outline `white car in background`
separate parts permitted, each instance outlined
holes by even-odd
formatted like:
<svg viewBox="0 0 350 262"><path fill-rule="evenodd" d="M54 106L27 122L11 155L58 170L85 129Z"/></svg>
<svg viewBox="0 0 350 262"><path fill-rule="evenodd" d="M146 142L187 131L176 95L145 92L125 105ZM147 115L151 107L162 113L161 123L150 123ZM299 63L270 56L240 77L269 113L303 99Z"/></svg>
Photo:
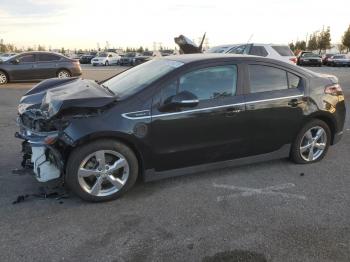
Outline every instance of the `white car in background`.
<svg viewBox="0 0 350 262"><path fill-rule="evenodd" d="M291 50L288 45L268 44L248 43L250 44L240 44L222 45L213 47L206 51L206 53L215 53L238 54L244 54L260 56L271 58L294 64L296 64L297 60L296 56L294 54Z"/></svg>
<svg viewBox="0 0 350 262"><path fill-rule="evenodd" d="M112 52L99 52L91 61L91 63L93 66L102 65L106 66L114 64L119 64L119 62L121 58L122 57L117 54Z"/></svg>
<svg viewBox="0 0 350 262"><path fill-rule="evenodd" d="M5 53L0 55L0 60L5 61L18 54L16 53Z"/></svg>

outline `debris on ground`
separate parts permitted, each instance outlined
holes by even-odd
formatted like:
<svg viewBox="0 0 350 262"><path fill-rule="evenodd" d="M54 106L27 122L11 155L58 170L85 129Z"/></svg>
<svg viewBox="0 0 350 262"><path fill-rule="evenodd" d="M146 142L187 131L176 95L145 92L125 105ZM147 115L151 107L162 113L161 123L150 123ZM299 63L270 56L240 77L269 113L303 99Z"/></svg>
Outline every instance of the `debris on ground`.
<svg viewBox="0 0 350 262"><path fill-rule="evenodd" d="M69 198L69 195L63 185L57 185L59 186L51 187L47 187L49 186L43 187L39 187L39 192L37 193L20 195L16 198L17 199L11 203L13 204L17 204L23 202L27 199L31 197L32 198L36 198L44 200L45 199L52 199L57 200L59 204L65 203L61 200Z"/></svg>
<svg viewBox="0 0 350 262"><path fill-rule="evenodd" d="M304 175L303 171L301 174L300 172L300 176L304 176Z"/></svg>

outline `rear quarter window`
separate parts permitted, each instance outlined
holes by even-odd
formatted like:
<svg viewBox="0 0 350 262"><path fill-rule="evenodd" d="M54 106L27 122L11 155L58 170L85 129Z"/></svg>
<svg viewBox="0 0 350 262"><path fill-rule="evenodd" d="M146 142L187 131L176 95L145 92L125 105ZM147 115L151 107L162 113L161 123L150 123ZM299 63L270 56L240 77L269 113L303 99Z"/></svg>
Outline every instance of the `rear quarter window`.
<svg viewBox="0 0 350 262"><path fill-rule="evenodd" d="M284 56L294 56L293 52L291 50L288 46L272 46L272 47L279 55Z"/></svg>

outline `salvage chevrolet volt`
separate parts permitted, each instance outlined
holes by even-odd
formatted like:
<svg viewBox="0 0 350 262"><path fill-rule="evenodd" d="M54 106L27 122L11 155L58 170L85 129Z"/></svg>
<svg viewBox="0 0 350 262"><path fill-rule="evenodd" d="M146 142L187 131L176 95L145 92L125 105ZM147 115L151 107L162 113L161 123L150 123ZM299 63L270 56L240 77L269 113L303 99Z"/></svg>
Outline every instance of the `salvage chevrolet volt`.
<svg viewBox="0 0 350 262"><path fill-rule="evenodd" d="M196 54L190 55L171 56L150 61L130 69L99 84L94 81L75 78L46 80L36 85L23 96L18 107L19 114L18 119L19 130L15 136L23 140L23 167L32 168L37 179L41 182L60 179L78 196L87 201L105 201L118 198L133 186L138 177L149 180L247 163L287 157L299 164L313 163L319 161L325 156L330 145L336 144L342 136L346 111L343 93L336 77L312 72L281 61L260 57L242 55Z"/></svg>

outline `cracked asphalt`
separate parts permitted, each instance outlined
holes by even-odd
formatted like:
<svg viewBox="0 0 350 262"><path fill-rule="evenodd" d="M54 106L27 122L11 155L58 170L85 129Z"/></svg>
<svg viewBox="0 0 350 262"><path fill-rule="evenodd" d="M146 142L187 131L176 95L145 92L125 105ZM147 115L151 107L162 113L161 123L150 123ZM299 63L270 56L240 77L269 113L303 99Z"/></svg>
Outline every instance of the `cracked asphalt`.
<svg viewBox="0 0 350 262"><path fill-rule="evenodd" d="M34 84L15 83L0 87L0 261L112 261L116 262L131 261L238 261L246 262L279 261L319 261L350 261L350 169L349 165L350 143L350 123L348 114L343 138L340 143L330 149L326 158L320 163L309 165L296 165L285 159L167 179L148 183L140 182L122 198L113 202L94 204L84 202L74 196L60 200L29 197L23 202L11 205L18 195L37 193L40 185L32 176L11 174L11 170L20 167L20 141L14 138L16 109L20 96ZM350 99L350 68L331 68L323 67L310 69L338 76L345 92L345 97ZM116 67L94 69L85 65L83 77L101 80L114 74L121 69ZM266 193L271 189L284 194ZM244 195L244 189L253 192ZM304 197L285 197L291 195Z"/></svg>

